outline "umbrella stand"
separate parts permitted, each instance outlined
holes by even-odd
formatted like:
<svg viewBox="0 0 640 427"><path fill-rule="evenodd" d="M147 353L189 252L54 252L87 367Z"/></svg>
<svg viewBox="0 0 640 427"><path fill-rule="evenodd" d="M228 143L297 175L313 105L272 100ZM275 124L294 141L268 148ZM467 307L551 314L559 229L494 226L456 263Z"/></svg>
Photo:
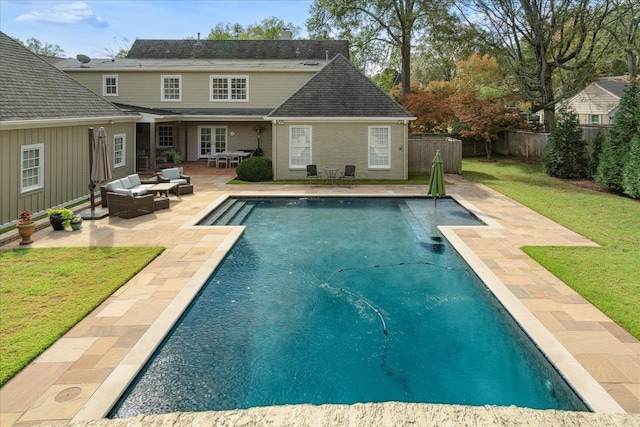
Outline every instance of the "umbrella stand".
<svg viewBox="0 0 640 427"><path fill-rule="evenodd" d="M82 219L90 220L101 219L108 216L108 209L104 208L100 208L97 212L95 206L95 192L96 184L91 178L93 174L93 166L94 148L95 144L94 139L94 129L90 127L88 131L89 139L89 170L90 182L88 188L90 192L90 209L79 212Z"/></svg>

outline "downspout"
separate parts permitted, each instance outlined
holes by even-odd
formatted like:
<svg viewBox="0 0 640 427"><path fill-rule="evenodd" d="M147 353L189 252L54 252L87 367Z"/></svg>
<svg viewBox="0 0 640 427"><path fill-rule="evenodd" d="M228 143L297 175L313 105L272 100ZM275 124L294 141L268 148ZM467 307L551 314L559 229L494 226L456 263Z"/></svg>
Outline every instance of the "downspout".
<svg viewBox="0 0 640 427"><path fill-rule="evenodd" d="M277 125L277 121L273 119L272 124L272 165L273 169L274 181L278 181L277 153L277 145L278 138Z"/></svg>
<svg viewBox="0 0 640 427"><path fill-rule="evenodd" d="M403 126L403 139L404 161L404 180L408 180L408 130L409 126L408 125L408 121L405 120Z"/></svg>

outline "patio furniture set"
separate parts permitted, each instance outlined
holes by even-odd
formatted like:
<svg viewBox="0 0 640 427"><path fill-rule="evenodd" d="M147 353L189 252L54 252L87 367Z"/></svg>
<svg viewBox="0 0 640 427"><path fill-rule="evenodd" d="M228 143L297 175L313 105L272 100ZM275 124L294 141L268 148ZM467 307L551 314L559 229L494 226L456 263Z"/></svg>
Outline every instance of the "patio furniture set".
<svg viewBox="0 0 640 427"><path fill-rule="evenodd" d="M336 179L339 181L345 182L348 180L354 181L355 177L355 173L356 165L346 165L344 171L338 175L338 168L332 167L327 167L323 168L325 173L324 178L318 169L316 164L306 165L307 172L306 177L310 184L314 181L319 181L323 180L331 185L333 185Z"/></svg>
<svg viewBox="0 0 640 427"><path fill-rule="evenodd" d="M169 208L169 192L175 193L179 197L184 194L193 194L193 186L190 182L190 177L182 174L179 168L162 169L160 174L152 180L142 180L138 174L131 174L126 177L112 181L101 187L102 206L108 208L109 216L117 216L123 218L131 218L146 214L152 213L157 210Z"/></svg>
<svg viewBox="0 0 640 427"><path fill-rule="evenodd" d="M224 167L226 168L231 167L237 167L240 162L245 159L252 155L252 151L223 151L225 152L210 153L207 159L207 168L212 162L216 168Z"/></svg>

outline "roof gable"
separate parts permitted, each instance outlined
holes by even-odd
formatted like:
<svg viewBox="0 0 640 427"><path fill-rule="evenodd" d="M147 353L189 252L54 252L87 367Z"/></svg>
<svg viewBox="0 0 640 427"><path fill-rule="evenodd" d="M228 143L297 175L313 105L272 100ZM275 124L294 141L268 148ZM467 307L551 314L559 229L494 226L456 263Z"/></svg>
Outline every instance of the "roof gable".
<svg viewBox="0 0 640 427"><path fill-rule="evenodd" d="M622 98L624 91L625 83L617 79L609 78L600 78L595 84L601 88L607 91L618 98Z"/></svg>
<svg viewBox="0 0 640 427"><path fill-rule="evenodd" d="M128 116L113 105L46 61L22 46L5 34L0 32L0 109L0 121L40 120L45 119L63 119L99 117Z"/></svg>
<svg viewBox="0 0 640 427"><path fill-rule="evenodd" d="M284 117L329 117L394 118L411 119L412 117L403 107L386 94L368 78L351 64L344 56L339 54L297 91L269 114L269 118Z"/></svg>
<svg viewBox="0 0 640 427"><path fill-rule="evenodd" d="M349 46L347 40L136 40L129 51L127 57L129 59L184 59L188 58L209 59L272 59L295 60L325 60L339 54L349 57Z"/></svg>

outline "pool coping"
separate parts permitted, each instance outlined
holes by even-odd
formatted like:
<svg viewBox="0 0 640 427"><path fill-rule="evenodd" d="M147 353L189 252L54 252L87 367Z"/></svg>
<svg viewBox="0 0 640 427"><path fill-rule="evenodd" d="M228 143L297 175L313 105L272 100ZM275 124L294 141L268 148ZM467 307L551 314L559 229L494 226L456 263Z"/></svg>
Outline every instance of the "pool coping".
<svg viewBox="0 0 640 427"><path fill-rule="evenodd" d="M207 227L215 229L209 237L219 238L206 259L199 259L199 267L189 274L182 288L133 346L121 359L104 381L77 381L86 390L73 403L78 410L68 408L73 417L56 413L56 425L65 419L75 422L94 420L106 414L146 360L171 328L182 312L243 231L241 226ZM454 198L485 222L489 226L442 226L441 231L457 250L472 266L478 275L485 275L488 279L483 278L486 284L494 287L498 293L506 295L506 300L510 299L516 313L523 312L525 317L524 328L530 323L534 325L534 333L544 338L552 337L550 346L545 354L594 411L609 412L625 412L622 408L551 332L548 327L535 318L530 307L524 305L508 286L495 274L469 242L468 236L460 236L468 231L483 233L503 231L505 218L492 212L492 216L483 212L457 193ZM181 204L173 205L171 211L157 213L155 221L178 223L180 232L192 235L197 228L194 224L214 207L231 195L252 196L335 197L424 197L424 193L416 194L416 189L394 187L391 191L380 186L363 191L358 188L335 190L326 193L324 188L317 188L280 186L276 189L246 190L250 187L224 185L211 191L201 191L201 196L214 195L213 201L206 206L194 202L186 196L184 210ZM44 395L30 404L30 408L14 410L12 414L3 409L1 421L9 423L35 422L49 419L43 414L52 396L52 390L57 392L65 387L50 387L48 397ZM104 228L112 228L125 235L122 240L114 239L113 245L123 245L122 241L137 242L136 231L149 230L150 224L148 215L146 220L110 220L109 227L87 225L99 231ZM48 354L62 349L75 339L84 340L82 327L78 325L41 356L36 362L54 360ZM477 188L489 194L481 197L497 198L499 203L516 203L496 192L477 184L469 183L458 176L447 176L447 181L453 181L465 189L462 193L469 195L468 188ZM147 280L146 276L157 274L158 269L150 265L131 281L134 285ZM90 245L95 241L83 235L74 234L78 241L71 244L71 236L65 237L64 245ZM640 351L637 340L622 339L637 362ZM52 240L62 236L47 232L39 240L49 245L60 244ZM119 291L95 311L106 310L121 295ZM573 245L596 245L579 235ZM0 390L4 393L16 389L10 387L12 380ZM629 374L634 388L640 382ZM131 291L128 284L123 287L123 294ZM199 189L205 188L204 181L198 181ZM27 417L20 415L17 411L30 412ZM167 252L161 258L176 256ZM44 242L46 236L51 236L51 242ZM15 383L24 385L24 377ZM637 400L631 400L635 412L635 407ZM72 387L71 381L62 381ZM71 367L70 361L64 366ZM564 289L569 287L559 284Z"/></svg>

